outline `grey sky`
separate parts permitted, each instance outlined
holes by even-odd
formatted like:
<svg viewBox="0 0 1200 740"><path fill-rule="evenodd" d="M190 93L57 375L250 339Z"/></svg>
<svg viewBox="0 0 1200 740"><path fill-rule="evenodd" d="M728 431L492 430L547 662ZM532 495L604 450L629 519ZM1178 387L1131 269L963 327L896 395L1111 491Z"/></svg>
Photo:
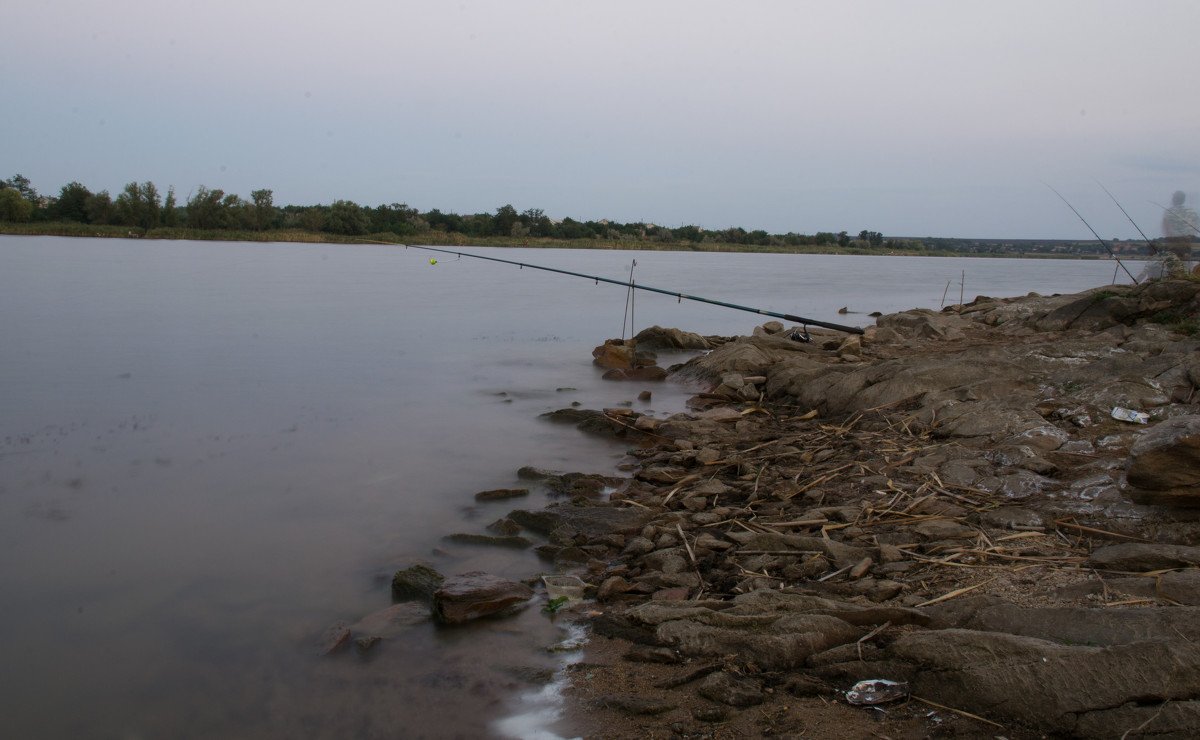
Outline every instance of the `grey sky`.
<svg viewBox="0 0 1200 740"><path fill-rule="evenodd" d="M1086 228L1043 183L1059 189L1104 237L1135 237L1137 233L1095 181L1103 183L1150 236L1159 236L1160 209L1179 188L1200 202L1200 107L1196 71L1200 4L1194 1L766 2L508 0L448 2L261 0L40 0L9 5L0 28L0 178L22 172L46 195L72 180L116 194L127 182L151 180L164 192L173 184L181 201L200 184L239 194L270 187L278 204L316 204L345 198L367 206L394 202L461 213L542 207L549 216L801 232L873 229L887 235L1090 238Z"/></svg>

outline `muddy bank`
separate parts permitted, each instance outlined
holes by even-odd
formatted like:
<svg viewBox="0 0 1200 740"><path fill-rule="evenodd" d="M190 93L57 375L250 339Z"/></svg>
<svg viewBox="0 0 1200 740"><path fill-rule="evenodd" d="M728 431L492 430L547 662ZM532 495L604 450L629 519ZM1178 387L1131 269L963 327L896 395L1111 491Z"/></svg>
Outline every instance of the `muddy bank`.
<svg viewBox="0 0 1200 740"><path fill-rule="evenodd" d="M567 421L632 442L631 477L605 502L585 492L537 514L536 530L549 540L539 551L561 571L581 575L596 600L577 609L595 634L588 658L572 670L573 719L563 731L592 738L769 736L912 737L1193 737L1200 722L1200 453L1200 342L1195 337L1200 284L1179 280L1048 297L984 298L939 312L919 310L884 316L861 337L811 331L811 342L794 341L792 328L770 323L734 340L704 339L712 350L670 371L707 384L689 413L662 420L627 410L563 412ZM853 705L852 685L873 678L893 682L892 696Z"/></svg>

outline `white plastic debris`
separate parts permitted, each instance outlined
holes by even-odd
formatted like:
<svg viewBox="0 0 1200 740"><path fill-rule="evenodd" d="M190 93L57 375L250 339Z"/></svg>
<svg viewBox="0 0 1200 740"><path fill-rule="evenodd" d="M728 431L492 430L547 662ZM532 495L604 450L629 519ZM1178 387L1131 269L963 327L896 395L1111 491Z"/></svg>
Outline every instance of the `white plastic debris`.
<svg viewBox="0 0 1200 740"><path fill-rule="evenodd" d="M870 706L884 703L908 697L909 688L907 683L881 679L859 681L846 692L846 699L850 704L862 706Z"/></svg>
<svg viewBox="0 0 1200 740"><path fill-rule="evenodd" d="M552 600L565 597L572 603L583 600L585 584L579 577L570 575L548 575L542 577L549 596Z"/></svg>
<svg viewBox="0 0 1200 740"><path fill-rule="evenodd" d="M1119 420L1133 423L1144 424L1148 423L1150 417L1147 413L1136 411L1130 409L1119 407L1115 407L1111 413L1112 418Z"/></svg>

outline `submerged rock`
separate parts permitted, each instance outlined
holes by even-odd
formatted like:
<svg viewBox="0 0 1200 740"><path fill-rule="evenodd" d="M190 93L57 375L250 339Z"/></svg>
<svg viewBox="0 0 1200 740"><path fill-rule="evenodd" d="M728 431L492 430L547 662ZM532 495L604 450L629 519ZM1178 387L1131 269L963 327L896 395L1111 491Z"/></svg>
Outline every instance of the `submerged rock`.
<svg viewBox="0 0 1200 740"><path fill-rule="evenodd" d="M455 533L444 536L444 540L458 544L493 546L521 549L532 547L533 543L530 539L519 535L487 535L472 533Z"/></svg>
<svg viewBox="0 0 1200 740"><path fill-rule="evenodd" d="M526 488L517 488L515 489L495 489L477 492L474 498L478 501L484 501L503 500L526 496L530 493L530 489Z"/></svg>
<svg viewBox="0 0 1200 740"><path fill-rule="evenodd" d="M430 620L431 616L429 606L415 602L407 602L394 605L364 617L349 627L352 634L357 635L357 640L366 640L396 637L416 625Z"/></svg>
<svg viewBox="0 0 1200 740"><path fill-rule="evenodd" d="M392 588L394 598L401 600L412 600L431 601L435 592L440 588L444 580L444 576L430 566L423 564L417 564L398 571L393 575Z"/></svg>
<svg viewBox="0 0 1200 740"><path fill-rule="evenodd" d="M440 621L451 624L457 624L499 613L529 600L533 595L532 589L525 585L479 571L473 571L454 576L445 580L433 597L434 614Z"/></svg>
<svg viewBox="0 0 1200 740"><path fill-rule="evenodd" d="M328 655L337 651L349 644L352 634L350 629L343 621L338 621L328 627L322 634L319 640L318 652L322 655Z"/></svg>

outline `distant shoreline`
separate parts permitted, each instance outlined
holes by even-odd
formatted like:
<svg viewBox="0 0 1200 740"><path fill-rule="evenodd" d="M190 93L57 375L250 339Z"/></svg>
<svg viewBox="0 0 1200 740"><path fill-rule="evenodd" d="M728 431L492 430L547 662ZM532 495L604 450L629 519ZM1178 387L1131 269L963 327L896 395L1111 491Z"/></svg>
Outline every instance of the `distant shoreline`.
<svg viewBox="0 0 1200 740"><path fill-rule="evenodd" d="M96 226L74 223L41 222L37 223L0 223L0 235L108 238L141 238L163 240L355 244L366 243L403 245L408 244L453 247L513 247L642 251L725 252L780 254L819 254L853 256L876 256L983 257L1017 259L1113 259L1107 255L1068 253L1021 253L983 248L988 241L959 239L953 241L980 245L977 251L968 252L945 249L906 250L835 246L775 246L722 243L667 243L635 240L480 237L469 238L459 233L430 230L404 242L391 233L350 236L294 229L257 231L201 230L182 228L139 229L121 226ZM1126 254L1123 259L1148 259L1150 255ZM994 240L1008 244L1026 240ZM1073 243L1061 240L1043 240L1047 242Z"/></svg>

